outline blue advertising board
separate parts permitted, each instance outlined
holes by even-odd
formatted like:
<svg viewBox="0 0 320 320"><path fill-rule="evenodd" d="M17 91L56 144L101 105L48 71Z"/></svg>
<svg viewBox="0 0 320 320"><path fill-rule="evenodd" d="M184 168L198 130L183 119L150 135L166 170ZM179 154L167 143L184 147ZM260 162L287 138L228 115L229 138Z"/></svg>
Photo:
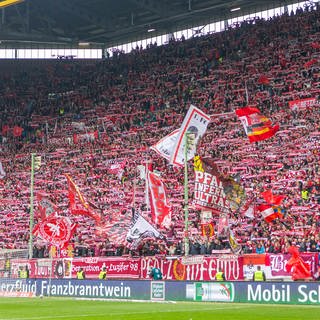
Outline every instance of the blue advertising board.
<svg viewBox="0 0 320 320"><path fill-rule="evenodd" d="M320 305L320 283L316 282L220 282L213 281L209 282L177 281L122 280L91 280L59 279L0 279L0 296L28 293L38 296L92 298L121 300L174 301L201 301L224 302L259 303L282 304L312 304Z"/></svg>

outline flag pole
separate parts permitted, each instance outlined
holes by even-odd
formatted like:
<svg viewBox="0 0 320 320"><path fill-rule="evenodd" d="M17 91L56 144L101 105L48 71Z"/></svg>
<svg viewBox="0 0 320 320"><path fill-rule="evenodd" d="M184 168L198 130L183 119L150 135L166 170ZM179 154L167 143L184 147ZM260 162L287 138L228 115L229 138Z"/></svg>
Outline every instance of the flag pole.
<svg viewBox="0 0 320 320"><path fill-rule="evenodd" d="M34 167L35 153L31 153L31 173L30 192L30 214L29 229L30 227L29 233L30 231L29 238L29 258L30 260L33 256L33 235L32 233L34 221Z"/></svg>
<svg viewBox="0 0 320 320"><path fill-rule="evenodd" d="M146 208L148 212L150 210L149 201L149 185L148 181L149 171L149 162L147 159L145 167L145 198Z"/></svg>
<svg viewBox="0 0 320 320"><path fill-rule="evenodd" d="M246 103L248 106L249 102L249 95L247 85L247 81L245 81L245 87L246 99Z"/></svg>
<svg viewBox="0 0 320 320"><path fill-rule="evenodd" d="M189 217L188 203L189 199L188 198L188 165L187 161L188 149L188 140L187 131L184 136L185 143L184 154L184 218L185 222L184 239L184 253L186 257L189 253L189 246L188 227L188 215Z"/></svg>

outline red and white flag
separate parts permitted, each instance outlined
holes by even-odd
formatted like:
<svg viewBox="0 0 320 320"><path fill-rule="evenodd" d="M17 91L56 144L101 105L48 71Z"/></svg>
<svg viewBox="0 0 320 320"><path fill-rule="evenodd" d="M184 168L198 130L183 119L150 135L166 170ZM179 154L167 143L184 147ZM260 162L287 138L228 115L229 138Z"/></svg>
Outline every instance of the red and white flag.
<svg viewBox="0 0 320 320"><path fill-rule="evenodd" d="M194 157L196 153L196 147L199 141L206 131L207 127L210 122L210 116L207 115L199 109L192 105L191 105L179 131L170 159L170 163L179 166L184 166L185 158L185 145L186 135L190 137L187 139L191 142L188 143L187 157L186 161L188 161Z"/></svg>
<svg viewBox="0 0 320 320"><path fill-rule="evenodd" d="M32 234L39 237L51 245L55 245L61 248L67 243L68 243L72 236L76 228L76 224L72 223L68 217L58 216L55 212L38 223L34 228Z"/></svg>
<svg viewBox="0 0 320 320"><path fill-rule="evenodd" d="M296 110L307 109L305 108L310 107L314 106L317 102L317 100L315 97L311 97L309 98L294 100L289 101L289 108L292 110Z"/></svg>
<svg viewBox="0 0 320 320"><path fill-rule="evenodd" d="M252 219L254 218L254 206L252 205L247 206L244 210L243 213L244 216L249 218Z"/></svg>
<svg viewBox="0 0 320 320"><path fill-rule="evenodd" d="M171 222L171 207L168 202L166 195L166 190L165 186L163 182L159 176L152 172L148 172L148 179L149 197L151 208L152 220L161 227L166 227L170 226Z"/></svg>
<svg viewBox="0 0 320 320"><path fill-rule="evenodd" d="M275 134L279 129L279 124L273 125L271 120L266 117L260 113L259 109L252 107L243 107L245 108L237 109L235 112L242 124L249 139L250 143L264 140L270 138L275 135Z"/></svg>
<svg viewBox="0 0 320 320"><path fill-rule="evenodd" d="M121 179L126 165L126 159L111 159L113 160L108 160L106 164L107 164L107 171L109 174L113 174L117 176L120 180Z"/></svg>
<svg viewBox="0 0 320 320"><path fill-rule="evenodd" d="M218 227L217 231L219 235L225 235L227 232L229 225L229 219L227 215L225 214L220 214L218 222Z"/></svg>
<svg viewBox="0 0 320 320"><path fill-rule="evenodd" d="M271 222L276 219L282 217L282 215L278 212L277 211L275 212L272 206L264 204L262 204L257 207L257 208L259 212L260 212L262 216L265 220L267 222Z"/></svg>
<svg viewBox="0 0 320 320"><path fill-rule="evenodd" d="M99 138L99 134L97 130L94 131L85 133L78 134L76 133L73 134L73 143L75 144L85 142L92 142L98 139Z"/></svg>

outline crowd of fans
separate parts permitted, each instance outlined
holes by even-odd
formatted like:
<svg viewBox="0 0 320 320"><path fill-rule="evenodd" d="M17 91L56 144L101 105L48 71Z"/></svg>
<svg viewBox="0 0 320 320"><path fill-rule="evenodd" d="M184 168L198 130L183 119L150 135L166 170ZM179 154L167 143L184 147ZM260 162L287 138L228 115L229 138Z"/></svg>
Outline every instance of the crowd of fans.
<svg viewBox="0 0 320 320"><path fill-rule="evenodd" d="M111 58L95 61L1 61L0 90L0 125L1 131L0 158L5 173L0 180L0 248L15 249L28 249L30 209L30 156L32 152L42 157L42 165L35 174L34 193L44 193L58 208L59 213L70 217L78 226L72 240L75 256L96 256L132 254L148 255L163 254L176 255L184 252L183 171L174 167L149 148L162 138L180 126L191 103L211 116L212 120L205 135L198 146L198 153L203 156L211 156L224 175L239 174L248 198L256 205L263 201L259 193L271 188L275 194L285 195L282 205L283 218L271 223L266 223L257 211L250 217L241 212L229 214L229 224L244 253L285 253L290 243L298 244L301 251L320 252L320 179L319 160L320 114L319 110L320 78L320 10L298 10L295 15L281 15L268 20L255 19L230 27L227 31L187 40L175 40L164 46L151 45L147 50L136 49L129 54L118 53ZM133 203L150 223L150 211L145 201L145 182L140 176L137 166L152 162L153 169L159 171L167 187L168 198L172 207L172 225L161 231L167 240L148 239L143 241L137 250L131 252L125 241L125 231L129 228ZM246 105L255 106L266 116L280 125L280 129L272 139L250 144L234 111ZM213 216L215 234L210 237L202 236L200 229L201 212L190 206L190 254L208 254L229 248L229 242L217 233L218 216ZM98 227L90 217L70 214L66 173L71 176L85 197L102 217L105 228ZM48 245L36 237L34 247L34 257L48 256ZM303 108L289 108L289 101L315 97L316 102ZM109 161L125 162L124 170L119 176L108 172ZM190 185L189 198L192 203L192 162L189 166ZM35 224L39 221L38 206L35 200Z"/></svg>

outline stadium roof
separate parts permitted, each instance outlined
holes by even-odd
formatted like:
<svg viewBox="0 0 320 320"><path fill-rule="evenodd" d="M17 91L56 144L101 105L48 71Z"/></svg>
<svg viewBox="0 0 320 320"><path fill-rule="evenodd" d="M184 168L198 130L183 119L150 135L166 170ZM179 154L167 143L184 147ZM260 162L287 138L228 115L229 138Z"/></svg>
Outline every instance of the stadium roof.
<svg viewBox="0 0 320 320"><path fill-rule="evenodd" d="M94 47L105 46L110 46L149 37L203 24L253 12L257 10L272 8L299 1L281 0L235 0L231 1L225 0L25 0L18 4L6 7L2 11L0 25L0 40L2 44L11 43L27 45L27 43L35 42L77 45L80 42L91 43ZM237 11L230 11L234 8L242 8ZM151 28L156 30L152 33L148 32Z"/></svg>

